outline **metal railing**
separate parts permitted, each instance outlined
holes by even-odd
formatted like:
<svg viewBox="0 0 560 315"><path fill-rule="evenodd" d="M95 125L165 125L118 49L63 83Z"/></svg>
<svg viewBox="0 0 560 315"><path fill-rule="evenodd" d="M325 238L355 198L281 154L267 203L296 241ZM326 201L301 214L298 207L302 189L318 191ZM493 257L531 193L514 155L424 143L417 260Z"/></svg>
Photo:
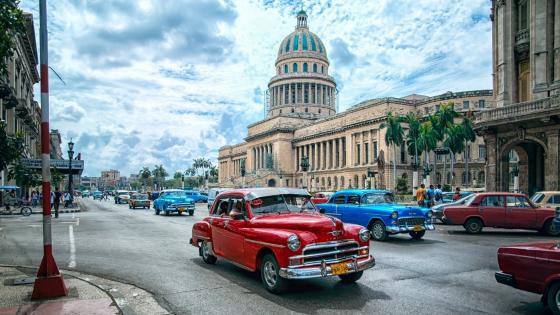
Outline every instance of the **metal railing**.
<svg viewBox="0 0 560 315"><path fill-rule="evenodd" d="M536 113L541 111L545 111L553 109L560 108L560 96L554 96L537 100L519 103L497 108L482 111L475 114L475 123L480 123L497 120L507 119Z"/></svg>

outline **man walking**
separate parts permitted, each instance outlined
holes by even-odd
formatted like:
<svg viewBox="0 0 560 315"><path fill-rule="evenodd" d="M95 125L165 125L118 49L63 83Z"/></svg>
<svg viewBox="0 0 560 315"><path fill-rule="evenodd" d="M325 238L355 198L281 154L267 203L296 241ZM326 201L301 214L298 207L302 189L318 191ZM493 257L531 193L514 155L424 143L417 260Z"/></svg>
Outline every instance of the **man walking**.
<svg viewBox="0 0 560 315"><path fill-rule="evenodd" d="M54 202L55 218L58 218L59 212L60 201L62 196L61 192L60 192L58 187L56 187L54 197Z"/></svg>
<svg viewBox="0 0 560 315"><path fill-rule="evenodd" d="M442 189L441 184L438 184L437 187L434 192L434 199L436 204L440 204L442 201L443 193Z"/></svg>
<svg viewBox="0 0 560 315"><path fill-rule="evenodd" d="M420 207L424 207L424 203L426 192L424 183L423 185L422 183L420 187L416 192L416 199Z"/></svg>

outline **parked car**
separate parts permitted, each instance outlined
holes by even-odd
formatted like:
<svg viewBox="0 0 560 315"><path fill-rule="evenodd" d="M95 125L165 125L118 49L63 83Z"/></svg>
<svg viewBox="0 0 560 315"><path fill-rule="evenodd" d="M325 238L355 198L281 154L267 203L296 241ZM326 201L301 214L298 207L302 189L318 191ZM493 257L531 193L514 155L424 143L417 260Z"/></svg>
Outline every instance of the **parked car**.
<svg viewBox="0 0 560 315"><path fill-rule="evenodd" d="M126 190L117 190L115 194L114 199L115 204L120 204L125 203L127 204L130 198L130 194L132 193Z"/></svg>
<svg viewBox="0 0 560 315"><path fill-rule="evenodd" d="M553 208L560 207L560 191L544 191L540 192L536 192L531 198L531 201L536 205L540 207L546 207Z"/></svg>
<svg viewBox="0 0 560 315"><path fill-rule="evenodd" d="M469 194L456 201L445 203L438 204L432 207L431 209L433 213L433 221L437 220L442 221L443 214L443 210L445 207L463 205L471 201L469 200L473 198L474 198L475 194Z"/></svg>
<svg viewBox="0 0 560 315"><path fill-rule="evenodd" d="M208 201L208 197L204 195L197 191L191 190L185 190L187 196L195 201L195 203L198 202L206 202Z"/></svg>
<svg viewBox="0 0 560 315"><path fill-rule="evenodd" d="M228 190L230 190L226 188L211 188L208 192L207 200L208 204L207 205L209 210L210 210L215 200L219 193L227 191Z"/></svg>
<svg viewBox="0 0 560 315"><path fill-rule="evenodd" d="M97 199L101 200L103 197L103 193L100 191L96 191L91 195L93 195L93 199L95 200Z"/></svg>
<svg viewBox="0 0 560 315"><path fill-rule="evenodd" d="M443 192L442 195L442 203L451 203L455 202L453 199L455 192ZM465 197L473 194L473 192L461 191L460 190L461 199Z"/></svg>
<svg viewBox="0 0 560 315"><path fill-rule="evenodd" d="M556 216L553 222L555 225L555 229L560 231L560 207L557 207L555 211L556 212Z"/></svg>
<svg viewBox="0 0 560 315"><path fill-rule="evenodd" d="M187 211L191 217L194 215L195 208L195 204L193 199L189 198L183 190L177 189L169 189L160 191L157 199L153 203L153 207L157 216L161 211L166 215L176 212L180 215L184 212Z"/></svg>
<svg viewBox="0 0 560 315"><path fill-rule="evenodd" d="M495 274L497 282L508 285L518 289L535 293L542 295L542 300L543 304L549 307L553 314L560 315L560 243L558 240L550 241L503 246L498 249L497 255L500 271Z"/></svg>
<svg viewBox="0 0 560 315"><path fill-rule="evenodd" d="M369 231L361 226L353 224L345 224L339 219L320 214L310 200L310 195L306 190L289 188L252 188L232 190L219 194L208 217L193 226L191 244L199 249L199 253L205 263L213 264L221 257L245 269L260 272L263 285L268 290L274 293L280 293L286 286L286 279L301 279L337 276L345 283L356 282L362 275L364 270L371 268L375 265L375 261L369 250Z"/></svg>
<svg viewBox="0 0 560 315"><path fill-rule="evenodd" d="M129 208L131 209L135 209L138 207L142 207L143 209L150 208L150 200L148 199L148 195L146 194L135 193L130 197L129 204Z"/></svg>
<svg viewBox="0 0 560 315"><path fill-rule="evenodd" d="M84 191L82 191L81 194L83 198L89 198L90 196L90 191L86 190Z"/></svg>
<svg viewBox="0 0 560 315"><path fill-rule="evenodd" d="M332 195L334 193L330 192L319 192L315 194L314 194L311 200L315 205L319 204L326 203Z"/></svg>
<svg viewBox="0 0 560 315"><path fill-rule="evenodd" d="M553 220L555 216L555 210L550 208L536 207L524 194L501 192L495 192L491 193L479 193L467 204L456 206L448 206L443 209L444 215L442 219L446 224L459 225L463 225L465 229L468 233L480 233L484 227L492 227L516 229L524 229L537 230L550 235L560 235L560 230L556 230Z"/></svg>
<svg viewBox="0 0 560 315"><path fill-rule="evenodd" d="M339 191L333 194L328 203L321 204L317 205L320 212L340 219L344 222L357 224L365 226L370 230L373 238L378 241L383 241L390 235L402 233L408 233L413 239L420 239L425 235L425 231L434 229L432 222L432 210L422 208L415 206L404 206L395 203L393 194L389 191L383 190L355 190L345 190Z"/></svg>

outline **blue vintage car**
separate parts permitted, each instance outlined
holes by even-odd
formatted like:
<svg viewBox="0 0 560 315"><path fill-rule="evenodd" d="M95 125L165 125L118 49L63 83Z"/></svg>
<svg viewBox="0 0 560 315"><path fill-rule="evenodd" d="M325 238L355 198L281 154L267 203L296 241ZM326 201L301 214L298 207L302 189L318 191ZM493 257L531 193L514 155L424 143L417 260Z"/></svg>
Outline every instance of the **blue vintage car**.
<svg viewBox="0 0 560 315"><path fill-rule="evenodd" d="M202 195L199 191L189 190L185 190L186 194L189 198L193 199L195 203L198 202L206 202L208 201L208 197L204 195Z"/></svg>
<svg viewBox="0 0 560 315"><path fill-rule="evenodd" d="M380 241L385 240L390 234L407 233L414 239L421 239L424 235L426 230L433 230L432 217L432 211L414 206L403 206L395 203L393 195L390 191L382 190L342 190L333 194L327 203L317 205L319 211L326 214L340 219L344 222L358 224L367 227L370 231L373 239Z"/></svg>
<svg viewBox="0 0 560 315"><path fill-rule="evenodd" d="M177 189L170 189L166 190L162 190L159 194L158 198L154 200L153 205L156 215L162 212L166 215L176 212L180 215L184 212L188 212L191 217L194 214L195 206L194 200L188 197L184 190Z"/></svg>

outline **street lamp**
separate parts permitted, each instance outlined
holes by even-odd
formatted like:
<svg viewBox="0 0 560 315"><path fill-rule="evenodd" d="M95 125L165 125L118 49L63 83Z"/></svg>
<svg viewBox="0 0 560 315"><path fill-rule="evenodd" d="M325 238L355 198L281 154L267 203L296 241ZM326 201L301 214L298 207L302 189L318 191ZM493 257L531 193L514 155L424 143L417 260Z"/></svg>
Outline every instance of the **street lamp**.
<svg viewBox="0 0 560 315"><path fill-rule="evenodd" d="M74 148L74 144L71 139L69 143L68 144L69 167L69 173L68 188L68 192L70 195L70 201L73 202L72 183L73 179L72 170L72 161L74 153L73 148Z"/></svg>
<svg viewBox="0 0 560 315"><path fill-rule="evenodd" d="M303 172L303 187L301 188L307 189L307 172L309 168L309 160L307 156L303 156L301 159L300 166Z"/></svg>

